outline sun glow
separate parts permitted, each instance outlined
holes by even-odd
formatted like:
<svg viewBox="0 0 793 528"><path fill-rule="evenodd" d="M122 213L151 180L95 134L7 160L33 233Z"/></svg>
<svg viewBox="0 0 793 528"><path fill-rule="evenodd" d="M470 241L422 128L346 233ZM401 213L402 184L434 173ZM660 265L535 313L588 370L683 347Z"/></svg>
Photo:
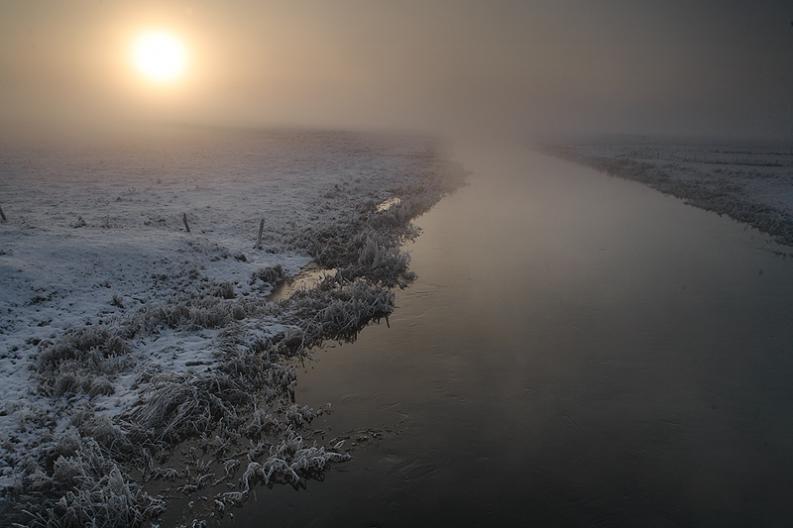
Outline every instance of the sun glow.
<svg viewBox="0 0 793 528"><path fill-rule="evenodd" d="M186 50L181 40L175 36L165 31L151 31L137 35L132 45L132 60L135 67L146 79L158 83L170 83L182 77L187 63Z"/></svg>

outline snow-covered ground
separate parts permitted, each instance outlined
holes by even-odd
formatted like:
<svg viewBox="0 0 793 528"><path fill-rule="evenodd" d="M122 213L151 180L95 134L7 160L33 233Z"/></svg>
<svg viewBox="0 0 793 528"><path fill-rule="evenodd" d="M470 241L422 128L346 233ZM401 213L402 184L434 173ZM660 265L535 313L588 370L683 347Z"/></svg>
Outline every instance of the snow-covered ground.
<svg viewBox="0 0 793 528"><path fill-rule="evenodd" d="M551 152L571 160L583 163L613 175L642 182L658 190L681 198L692 205L726 215L736 220L747 223L771 235L784 244L793 246L793 148L790 143L772 142L746 142L742 143L653 141L648 139L622 139L580 143L572 146L552 147Z"/></svg>
<svg viewBox="0 0 793 528"><path fill-rule="evenodd" d="M0 454L0 516L27 501L41 501L39 525L55 516L101 515L93 509L100 499L86 490L86 466L99 456L137 490L124 465L148 461L150 476L161 471L152 460L156 453L194 434L230 439L216 428L224 413L233 412L236 424L263 431L259 404L281 431L269 437L270 457L260 464L248 453L251 465L242 477L246 494L252 481L313 472L312 463L337 460L343 456L304 450L293 426L314 411L276 407L288 391L295 374L276 360L327 339L351 337L367 320L385 315L392 307L387 287L408 281L407 258L398 248L399 241L412 233L408 222L459 183L452 169L427 139L335 132L222 130L170 128L122 142L110 139L102 144L25 148L8 144L0 146L0 205L8 220L0 225ZM270 298L273 289L311 263L340 270L338 276L286 300ZM154 515L162 504L137 492L130 495ZM248 385L252 396L240 403L229 394ZM183 385L193 391L189 402L172 394ZM116 518L113 522L134 524L150 514ZM235 360L256 373L230 372ZM71 463L82 478L61 475ZM173 404L154 401L163 394L174 398ZM62 508L46 504L67 495ZM262 246L255 248L262 220ZM118 445L139 444L122 453ZM64 448L63 437L78 439Z"/></svg>

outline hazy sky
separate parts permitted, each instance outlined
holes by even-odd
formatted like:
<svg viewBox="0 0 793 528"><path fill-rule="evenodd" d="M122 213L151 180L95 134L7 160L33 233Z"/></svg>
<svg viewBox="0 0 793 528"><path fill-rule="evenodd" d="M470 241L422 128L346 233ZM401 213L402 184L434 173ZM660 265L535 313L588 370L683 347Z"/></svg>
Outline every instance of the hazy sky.
<svg viewBox="0 0 793 528"><path fill-rule="evenodd" d="M495 132L648 132L752 136L793 135L793 1L658 1L620 0L478 1L456 0L195 1L149 2L3 0L0 4L0 118L5 129L31 125L53 127L152 119L223 123L419 128ZM152 86L131 69L128 45L138 31L153 27L168 29L184 40L190 56L185 78L169 87Z"/></svg>

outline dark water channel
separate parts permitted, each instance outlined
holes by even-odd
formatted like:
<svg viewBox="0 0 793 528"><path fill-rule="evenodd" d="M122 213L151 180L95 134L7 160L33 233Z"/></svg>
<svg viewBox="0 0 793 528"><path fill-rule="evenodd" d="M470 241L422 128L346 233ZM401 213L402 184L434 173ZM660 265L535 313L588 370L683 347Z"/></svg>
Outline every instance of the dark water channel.
<svg viewBox="0 0 793 528"><path fill-rule="evenodd" d="M318 406L330 401L336 411L321 423L330 436L361 428L379 428L386 434L355 449L353 460L330 471L324 482L309 482L306 489L264 488L227 524L246 527L285 526L787 526L793 524L793 260L779 257L767 238L730 220L694 208L635 183L609 178L585 168L520 149L461 149L458 157L473 174L469 186L443 201L417 222L425 232L410 248L418 281L398 294L398 308L389 323L367 328L355 343L319 352L299 378L297 401Z"/></svg>

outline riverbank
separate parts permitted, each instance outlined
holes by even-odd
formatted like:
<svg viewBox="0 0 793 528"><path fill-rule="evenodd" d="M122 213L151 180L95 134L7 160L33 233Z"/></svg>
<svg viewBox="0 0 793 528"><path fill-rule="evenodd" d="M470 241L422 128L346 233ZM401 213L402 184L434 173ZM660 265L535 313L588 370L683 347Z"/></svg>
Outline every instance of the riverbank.
<svg viewBox="0 0 793 528"><path fill-rule="evenodd" d="M788 246L793 246L793 153L788 145L777 142L748 142L742 143L653 141L649 139L609 140L545 148L550 153L591 167L610 175L640 182L661 192L675 196L696 207L722 214L751 226L774 237L777 241Z"/></svg>
<svg viewBox="0 0 793 528"><path fill-rule="evenodd" d="M0 226L0 282L3 286L0 373L6 380L0 392L0 486L3 518L33 525L73 526L91 522L134 527L157 517L167 506L166 497L153 490L164 488L188 497L211 485L229 484L226 491L202 506L203 515L222 514L227 505L243 502L256 482L299 484L303 479L320 476L328 464L348 459L343 444L319 445L302 439L301 430L323 410L293 404L295 370L287 361L328 340L350 340L367 322L387 316L393 309L392 288L413 280L401 242L418 234L409 222L461 183L461 175L434 143L424 139L327 132L169 129L131 142L87 148L4 149L0 192L7 221ZM277 287L311 263L337 272L316 286L278 300L269 297Z"/></svg>

